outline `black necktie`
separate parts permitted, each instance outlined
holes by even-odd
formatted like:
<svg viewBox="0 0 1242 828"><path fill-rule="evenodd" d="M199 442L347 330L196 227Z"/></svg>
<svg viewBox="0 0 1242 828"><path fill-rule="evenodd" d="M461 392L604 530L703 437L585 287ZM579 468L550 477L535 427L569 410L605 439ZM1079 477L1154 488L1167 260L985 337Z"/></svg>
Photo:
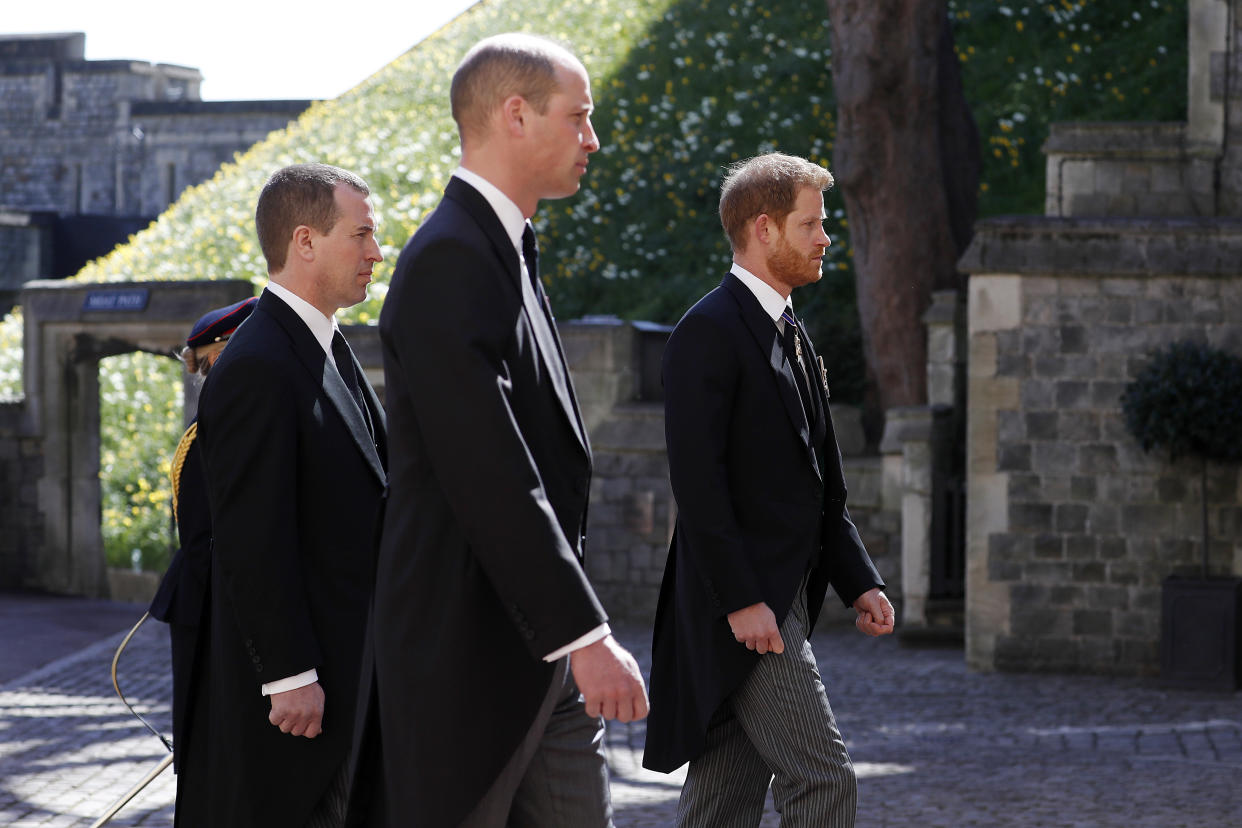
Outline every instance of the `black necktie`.
<svg viewBox="0 0 1242 828"><path fill-rule="evenodd" d="M553 381L557 388L557 394L567 408L573 412L573 418L581 435L586 437L573 395L571 377L549 302L538 275L538 245L532 225L527 221L522 234L522 255L532 291L532 295L544 324L532 319L536 338L551 370L557 374ZM535 309L528 307L528 313L535 314ZM553 366L559 365L559 370Z"/></svg>
<svg viewBox="0 0 1242 828"><path fill-rule="evenodd" d="M538 250L536 238L532 225L528 222L525 226L522 237L522 247L528 276L531 281L536 298L544 304L544 296L538 274Z"/></svg>
<svg viewBox="0 0 1242 828"><path fill-rule="evenodd" d="M343 336L339 330L335 330L332 339L332 354L339 373L345 383L358 407L369 432L374 440L374 429L353 361L352 352Z"/></svg>

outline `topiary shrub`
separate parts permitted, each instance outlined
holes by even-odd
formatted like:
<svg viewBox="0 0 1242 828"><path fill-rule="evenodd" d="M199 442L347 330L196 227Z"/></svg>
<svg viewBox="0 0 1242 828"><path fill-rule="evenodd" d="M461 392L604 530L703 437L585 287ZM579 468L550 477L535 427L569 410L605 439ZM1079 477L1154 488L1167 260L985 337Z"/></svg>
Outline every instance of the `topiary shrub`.
<svg viewBox="0 0 1242 828"><path fill-rule="evenodd" d="M1199 458L1201 465L1201 492L1203 544L1202 575L1208 576L1207 470L1209 461L1234 462L1242 459L1242 358L1202 343L1182 341L1152 352L1146 365L1124 391L1121 402L1126 428L1146 452L1165 450L1171 460L1187 455Z"/></svg>

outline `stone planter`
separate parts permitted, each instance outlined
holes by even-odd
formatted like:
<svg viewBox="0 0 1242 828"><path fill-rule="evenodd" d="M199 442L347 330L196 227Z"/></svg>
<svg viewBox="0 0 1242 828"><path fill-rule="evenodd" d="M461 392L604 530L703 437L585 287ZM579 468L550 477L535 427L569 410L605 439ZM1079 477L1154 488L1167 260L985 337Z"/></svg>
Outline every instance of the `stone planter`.
<svg viewBox="0 0 1242 828"><path fill-rule="evenodd" d="M1170 576L1162 584L1161 678L1166 685L1191 689L1234 691L1242 684L1242 578L1232 577L1207 578Z"/></svg>

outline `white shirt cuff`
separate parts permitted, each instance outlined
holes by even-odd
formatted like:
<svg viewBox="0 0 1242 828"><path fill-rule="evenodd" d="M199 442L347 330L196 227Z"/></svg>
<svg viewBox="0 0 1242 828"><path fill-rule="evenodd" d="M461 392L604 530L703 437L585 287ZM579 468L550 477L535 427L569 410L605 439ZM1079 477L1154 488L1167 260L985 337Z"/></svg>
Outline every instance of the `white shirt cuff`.
<svg viewBox="0 0 1242 828"><path fill-rule="evenodd" d="M262 695L268 696L300 688L318 681L317 670L313 668L302 673L275 681L263 684L261 688Z"/></svg>
<svg viewBox="0 0 1242 828"><path fill-rule="evenodd" d="M566 645L547 655L542 659L546 662L553 662L577 650L603 639L611 633L609 625L605 623Z"/></svg>

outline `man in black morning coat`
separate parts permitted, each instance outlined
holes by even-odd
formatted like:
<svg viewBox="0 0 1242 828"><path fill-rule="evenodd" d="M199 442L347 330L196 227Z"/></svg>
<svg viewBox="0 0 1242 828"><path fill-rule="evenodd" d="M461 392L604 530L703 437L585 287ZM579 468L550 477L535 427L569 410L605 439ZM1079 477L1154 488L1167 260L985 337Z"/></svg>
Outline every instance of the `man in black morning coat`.
<svg viewBox="0 0 1242 828"><path fill-rule="evenodd" d="M663 357L667 448L678 517L657 608L645 766L665 773L691 762L678 809L677 824L710 828L759 825L769 781L784 826L853 826L857 783L807 640L830 583L846 605L856 608L858 629L873 636L892 632L893 614L881 581L847 514L845 483L829 410L826 373L789 302L793 288L818 281L829 240L823 229L823 190L832 184L828 171L803 159L772 153L733 166L722 185L720 214L734 253L733 267L720 285L689 310L672 332Z"/></svg>
<svg viewBox="0 0 1242 828"><path fill-rule="evenodd" d="M255 221L271 279L250 316L236 332L207 377L200 404L197 432L204 462L213 529L209 756L212 811L203 822L213 826L335 826L343 824L360 658L374 567L374 528L385 481L385 419L379 401L336 326L332 314L365 298L373 265L382 260L366 184L350 172L319 164L289 166L272 175L259 198Z"/></svg>
<svg viewBox="0 0 1242 828"><path fill-rule="evenodd" d="M169 624L173 674L172 725L177 787L174 826L180 828L205 825L211 797L207 774L207 751L200 746L209 727L209 696L205 677L209 646L210 563L212 534L209 507L195 420L184 434L174 454L171 471L174 513L180 543L149 607L150 616ZM254 297L208 312L195 323L181 355L189 373L204 379L233 332L251 313L258 297Z"/></svg>
<svg viewBox="0 0 1242 828"><path fill-rule="evenodd" d="M402 828L478 826L593 828L611 824L600 716L628 721L646 714L646 695L637 664L615 641L581 564L592 457L556 329L538 277L534 234L528 221L541 199L573 195L598 143L589 119L593 107L586 70L569 52L545 40L523 35L500 35L474 46L453 76L452 107L462 140L462 157L440 203L401 253L380 318L391 434L390 485L378 565L372 627L374 657L373 684L366 745L379 750L383 763L358 773L353 802L369 804L368 822Z"/></svg>

